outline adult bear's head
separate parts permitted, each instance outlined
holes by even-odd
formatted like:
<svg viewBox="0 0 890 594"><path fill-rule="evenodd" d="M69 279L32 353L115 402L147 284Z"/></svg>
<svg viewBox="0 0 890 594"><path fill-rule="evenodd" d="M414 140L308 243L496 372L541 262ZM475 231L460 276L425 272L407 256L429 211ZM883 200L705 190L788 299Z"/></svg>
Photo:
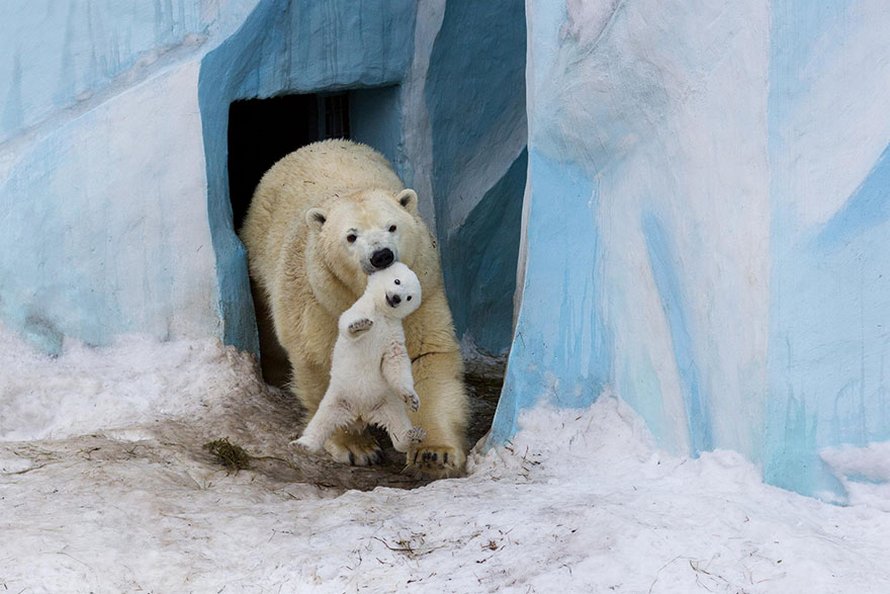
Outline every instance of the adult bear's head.
<svg viewBox="0 0 890 594"><path fill-rule="evenodd" d="M363 290L367 275L387 268L395 262L402 262L412 268L423 241L428 241L428 232L417 214L417 195L414 190L405 189L395 194L381 190L366 190L343 196L334 197L321 206L309 209L305 217L308 224L315 253L312 257L322 259L329 270L349 286Z"/></svg>

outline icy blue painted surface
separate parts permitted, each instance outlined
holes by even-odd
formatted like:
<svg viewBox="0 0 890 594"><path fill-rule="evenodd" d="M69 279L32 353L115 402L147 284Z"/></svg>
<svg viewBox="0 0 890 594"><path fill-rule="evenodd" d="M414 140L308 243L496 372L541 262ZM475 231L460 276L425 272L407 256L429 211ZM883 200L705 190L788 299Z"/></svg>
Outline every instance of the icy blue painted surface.
<svg viewBox="0 0 890 594"><path fill-rule="evenodd" d="M368 3L235 0L159 0L138 3L15 1L8 9L15 17L0 20L0 187L5 232L0 242L0 318L49 352L58 352L66 335L99 345L122 333L136 332L165 337L217 335L244 348L257 350L243 248L234 235L225 183L226 124L229 101L240 98L354 86L391 85L400 81L412 57L415 3L405 0ZM398 148L399 125L397 97L390 92L386 122L360 130L364 138L391 152ZM381 106L371 96L364 104L365 112Z"/></svg>
<svg viewBox="0 0 890 594"><path fill-rule="evenodd" d="M514 266L524 177L524 24L521 0L488 4L481 22L470 5L449 3L441 31L436 16L446 11L445 4L423 10L429 21L417 27L417 3L412 0L152 0L134 5L107 0L62 2L12 0L11 17L0 22L0 198L9 231L0 240L0 318L49 352L58 352L66 335L100 344L121 333L140 332L162 337L218 335L228 343L256 352L258 347L247 277L246 254L234 231L227 187L227 125L229 105L233 100L349 89L353 137L380 149L411 182L416 173L436 180L437 196L425 191L424 204L436 202L443 215L442 237L478 235L489 251L471 245L475 287L469 288L463 318L487 350L503 351L509 343ZM412 70L415 36L434 62ZM419 132L405 121L429 123L429 143L414 140ZM443 100L422 93L428 78ZM510 223L492 233L480 227L506 220ZM502 64L476 58L492 51ZM464 260L453 268L462 275Z"/></svg>
<svg viewBox="0 0 890 594"><path fill-rule="evenodd" d="M213 335L218 328L212 254L206 221L203 162L197 107L195 59L216 37L226 35L248 1L204 2L168 0L127 5L116 2L12 2L3 6L7 18L0 20L0 97L5 101L0 118L0 195L4 232L0 241L0 318L48 352L58 352L65 336L73 336L98 345L121 333L142 332L162 338Z"/></svg>
<svg viewBox="0 0 890 594"><path fill-rule="evenodd" d="M839 248L867 234L874 228L885 227L890 217L890 158L890 145L883 152L870 173L848 200L819 231L813 246L816 249L830 250Z"/></svg>
<svg viewBox="0 0 890 594"><path fill-rule="evenodd" d="M385 87L362 89L351 92L349 98L350 120L350 134L353 140L372 146L379 151L392 163L401 177L405 179L404 168L405 157L401 149L402 131L402 114L403 108L398 85Z"/></svg>
<svg viewBox="0 0 890 594"><path fill-rule="evenodd" d="M772 252L770 344L770 406L764 454L764 472L769 481L807 493L844 498L838 479L822 460L819 452L840 444L859 446L890 439L890 402L885 367L890 354L890 229L890 101L882 91L890 75L890 52L884 40L890 18L881 7L782 0L773 4L769 108L772 219Z"/></svg>
<svg viewBox="0 0 890 594"><path fill-rule="evenodd" d="M500 352L508 346L519 214L524 183L524 24L521 0L487 4L481 21L472 6L450 2L441 31L437 19L446 6L424 8L428 21L418 28L416 1L356 2L349 0L158 0L129 4L107 0L62 2L13 0L9 18L0 21L0 191L6 232L0 240L0 318L49 352L58 352L66 335L100 344L121 333L140 332L162 337L217 335L246 350L258 350L243 247L233 232L227 182L227 124L229 103L238 99L350 89L353 136L383 151L407 177L433 177L431 162L441 163L435 174L438 196L424 195L425 204L435 201L443 215L442 236L481 237L489 252L472 245L474 280L464 318L485 348ZM433 63L413 69L415 36L427 51L435 53ZM429 122L429 144L415 141L417 132L406 120ZM510 223L490 234L476 219L492 225L500 219ZM422 93L428 77L443 100ZM477 59L481 52L493 52L502 64ZM474 222L460 234L471 210ZM436 161L424 150L435 145Z"/></svg>
<svg viewBox="0 0 890 594"><path fill-rule="evenodd" d="M198 46L218 29L219 3L190 0L157 0L129 3L112 0L58 2L54 0L6 0L2 6L4 18L0 19L0 78L4 105L0 120L0 142L7 140L23 129L34 127L60 109L73 107L115 84L129 83L144 70L170 53L181 53L181 48ZM237 15L239 2L226 2L229 13Z"/></svg>
<svg viewBox="0 0 890 594"><path fill-rule="evenodd" d="M446 2L443 21L432 50L424 97L432 131L432 189L436 210L436 224L447 290L459 337L490 354L504 354L510 343L520 220L525 179L525 77L526 27L523 0L491 0L484 2Z"/></svg>
<svg viewBox="0 0 890 594"><path fill-rule="evenodd" d="M532 149L529 156L531 164L529 172L532 200L527 231L529 246L523 298L507 369L506 384L499 403L491 437L494 442L502 442L515 433L519 410L536 403L542 394L557 406L580 407L593 401L609 383L612 346L611 330L603 320L601 243L596 214L598 187L582 171L567 164L554 161ZM536 201L535 196L559 195L559 209L554 209L546 200Z"/></svg>
<svg viewBox="0 0 890 594"><path fill-rule="evenodd" d="M522 300L503 399L494 423L494 441L508 437L515 428L517 410L543 400L583 407L607 388L619 394L641 413L664 447L693 454L718 444L757 455L765 374L766 285L768 224L765 134L750 133L765 118L767 13L764 7L745 6L728 11L724 5L698 3L683 7L646 2L613 5L537 3L530 6L528 83L530 178ZM761 65L759 72L738 74L739 64ZM733 146L731 154L715 150L724 142ZM553 295L544 301L533 297L544 290ZM556 352L553 364L546 353Z"/></svg>
<svg viewBox="0 0 890 594"><path fill-rule="evenodd" d="M411 59L415 4L409 0L392 0L370 3L341 0L310 1L262 0L237 32L202 60L199 90L208 179L208 209L220 287L220 307L225 325L223 338L228 343L257 353L258 344L247 274L246 251L235 234L228 195L227 148L228 107L233 100L349 88L384 86L399 82ZM385 132L382 144L392 144L391 132Z"/></svg>
<svg viewBox="0 0 890 594"><path fill-rule="evenodd" d="M699 378L700 374L695 356L689 323L691 312L687 311L689 304L675 266L679 260L664 228L658 219L652 214L644 213L642 220L642 228L655 284L667 322L673 351L681 383L681 388L692 451L694 455L713 449L712 424L708 401L704 398Z"/></svg>
<svg viewBox="0 0 890 594"><path fill-rule="evenodd" d="M449 284L448 289L456 331L459 336L470 334L476 347L487 353L501 355L509 348L512 336L513 312L513 298L516 287L516 265L519 248L523 190L526 178L527 152L523 151L516 159L499 182L487 192L469 214L464 224L452 232L441 250L443 267L448 271Z"/></svg>
<svg viewBox="0 0 890 594"><path fill-rule="evenodd" d="M510 438L520 409L547 399L563 406L583 406L608 387L638 409L663 447L694 455L711 448L734 448L760 463L770 483L842 502L844 478L822 460L823 453L843 444L861 447L890 438L890 395L885 372L890 346L890 136L890 49L885 42L890 16L878 3L748 2L662 2L643 0L632 3L529 2L529 197L522 302L503 396L493 427L492 442Z"/></svg>

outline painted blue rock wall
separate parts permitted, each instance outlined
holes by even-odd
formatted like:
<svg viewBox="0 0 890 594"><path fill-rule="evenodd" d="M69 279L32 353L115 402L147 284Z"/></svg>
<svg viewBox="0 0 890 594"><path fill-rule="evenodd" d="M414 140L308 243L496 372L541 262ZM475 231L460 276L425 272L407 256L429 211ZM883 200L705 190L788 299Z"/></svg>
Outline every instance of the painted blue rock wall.
<svg viewBox="0 0 890 594"><path fill-rule="evenodd" d="M493 428L493 443L510 438L520 410L544 399L566 407L584 406L609 389L638 409L664 448L693 455L715 448L732 448L761 463L766 479L777 485L843 502L845 478L825 465L819 453L839 444L858 446L889 439L890 423L884 365L890 343L890 205L890 93L890 47L884 41L890 14L876 3L746 2L670 2L645 0L633 3L529 2L529 196L522 300L503 394Z"/></svg>
<svg viewBox="0 0 890 594"><path fill-rule="evenodd" d="M248 351L258 350L244 249L234 232L228 192L227 143L228 107L233 100L351 89L352 130L356 139L381 149L421 196L421 210L444 241L464 246L461 258L445 263L461 332L492 353L508 349L525 169L524 17L522 0L500 0L485 5L482 20L470 4L432 0L420 4L411 0L151 0L147 2L10 0L0 21L0 218L0 322L19 331L46 352L58 353L66 336L99 345L128 332L163 338L215 336ZM495 50L502 63L475 59Z"/></svg>
<svg viewBox="0 0 890 594"><path fill-rule="evenodd" d="M196 81L199 70L195 60L219 39L227 36L252 7L246 0L217 3L171 0L135 3L35 0L5 2L0 27L0 205L3 214L0 238L0 319L49 353L58 352L66 335L100 345L115 335L136 332L162 337L204 336L215 334L219 325L213 255L207 223L205 181Z"/></svg>
<svg viewBox="0 0 890 594"><path fill-rule="evenodd" d="M3 106L0 116L0 142L6 141L25 130L37 127L63 109L83 108L89 100L108 92L111 87L120 88L137 81L161 61L187 54L219 34L230 30L232 19L244 18L245 7L257 1L199 2L192 0L155 0L122 4L113 0L74 0L63 2L51 0L9 0L3 3L3 18L0 25L0 72Z"/></svg>
<svg viewBox="0 0 890 594"><path fill-rule="evenodd" d="M429 73L425 88L425 103L432 125L431 191L435 197L437 227L446 285L458 335L464 337L464 343L487 354L502 355L509 349L512 328L517 256L519 250L522 201L527 171L525 84L526 29L524 3L520 0L492 0L484 2L446 2L443 18L431 52Z"/></svg>
<svg viewBox="0 0 890 594"><path fill-rule="evenodd" d="M769 403L763 466L768 481L809 492L839 491L838 478L818 455L826 447L841 444L857 447L890 439L890 392L885 365L890 357L890 99L886 91L890 77L890 49L886 42L890 13L879 3L809 3L798 0L772 2L772 44L768 98L771 184L771 303L769 365Z"/></svg>
<svg viewBox="0 0 890 594"><path fill-rule="evenodd" d="M401 80L413 55L414 3L409 0L390 0L374 3L356 3L351 0L300 1L282 0L262 0L239 30L202 60L199 91L208 180L208 214L216 259L224 340L246 350L258 353L258 342L248 280L246 250L235 234L229 197L227 166L228 110L231 102L239 99L266 98L278 95L393 85Z"/></svg>

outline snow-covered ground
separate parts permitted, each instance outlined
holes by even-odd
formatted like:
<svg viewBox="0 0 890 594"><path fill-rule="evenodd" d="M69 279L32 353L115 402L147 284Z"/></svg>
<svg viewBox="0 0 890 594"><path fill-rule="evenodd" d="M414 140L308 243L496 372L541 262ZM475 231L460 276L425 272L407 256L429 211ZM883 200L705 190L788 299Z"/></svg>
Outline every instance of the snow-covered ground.
<svg viewBox="0 0 890 594"><path fill-rule="evenodd" d="M890 511L872 496L840 508L762 484L757 469L734 453L719 451L695 460L670 456L655 448L641 420L618 398L605 394L588 411L537 409L522 418L522 429L509 447L472 455L468 476L407 489L344 490L343 472L322 461L306 460L287 450L286 443L298 429L299 417L287 396L258 382L251 359L210 341L160 344L133 338L105 350L69 345L60 359L44 358L2 330L0 350L0 592L563 592L890 593ZM225 435L257 457L252 469L230 474L214 463L201 444Z"/></svg>

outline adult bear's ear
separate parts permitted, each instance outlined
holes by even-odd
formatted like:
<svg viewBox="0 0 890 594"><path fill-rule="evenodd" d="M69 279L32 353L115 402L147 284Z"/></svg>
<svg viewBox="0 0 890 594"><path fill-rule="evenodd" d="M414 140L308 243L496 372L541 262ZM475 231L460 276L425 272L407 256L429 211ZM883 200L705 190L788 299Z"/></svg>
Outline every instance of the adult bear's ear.
<svg viewBox="0 0 890 594"><path fill-rule="evenodd" d="M320 208L310 208L306 214L306 221L310 228L315 228L316 230L320 230L326 221L326 213Z"/></svg>
<svg viewBox="0 0 890 594"><path fill-rule="evenodd" d="M418 199L416 192L412 189L403 189L396 197L397 202L411 214L416 214Z"/></svg>

